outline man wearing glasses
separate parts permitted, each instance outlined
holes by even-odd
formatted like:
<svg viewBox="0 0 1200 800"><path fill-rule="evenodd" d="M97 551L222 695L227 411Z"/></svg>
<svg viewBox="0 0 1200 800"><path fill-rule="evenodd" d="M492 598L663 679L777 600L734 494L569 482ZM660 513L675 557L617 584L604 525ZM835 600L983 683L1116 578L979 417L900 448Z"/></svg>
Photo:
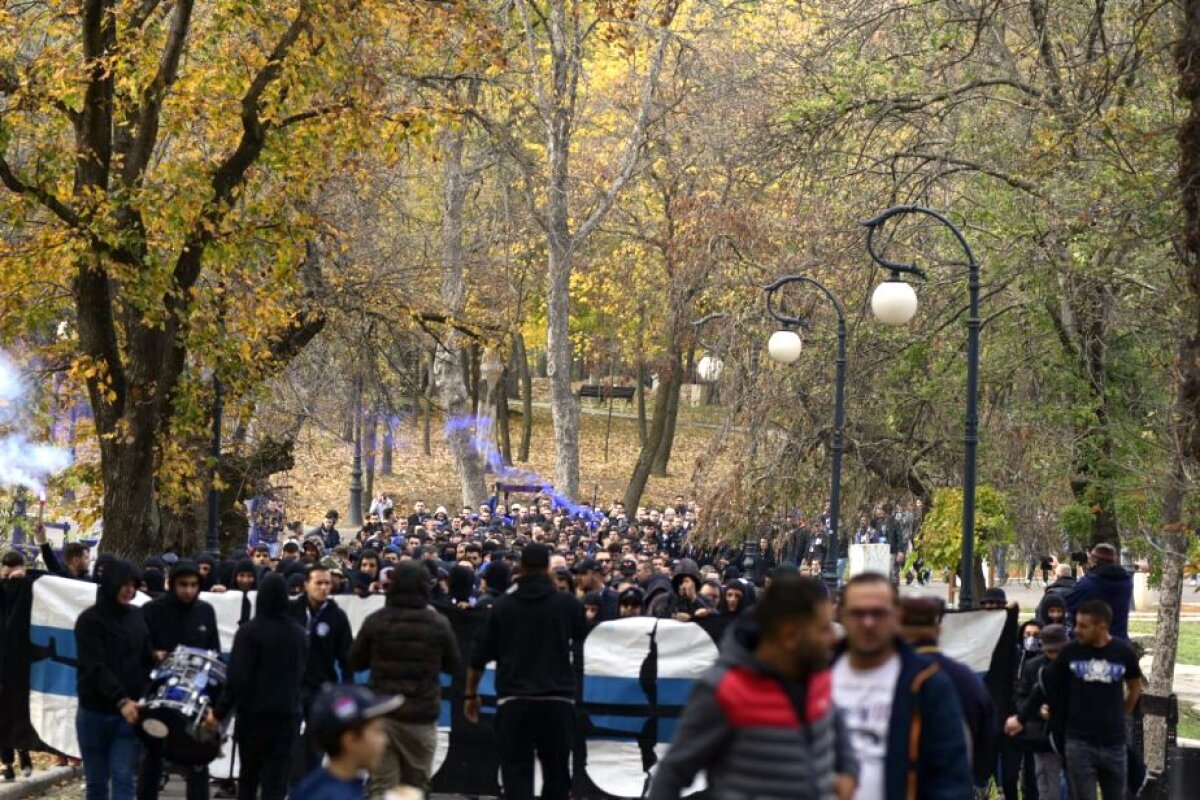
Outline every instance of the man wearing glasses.
<svg viewBox="0 0 1200 800"><path fill-rule="evenodd" d="M848 581L843 591L841 622L845 630L844 649L833 666L833 698L845 719L860 768L855 800L900 800L911 797L927 800L961 800L972 796L971 768L966 741L963 713L951 682L935 662L918 654L900 639L896 590L887 576L865 572Z"/></svg>

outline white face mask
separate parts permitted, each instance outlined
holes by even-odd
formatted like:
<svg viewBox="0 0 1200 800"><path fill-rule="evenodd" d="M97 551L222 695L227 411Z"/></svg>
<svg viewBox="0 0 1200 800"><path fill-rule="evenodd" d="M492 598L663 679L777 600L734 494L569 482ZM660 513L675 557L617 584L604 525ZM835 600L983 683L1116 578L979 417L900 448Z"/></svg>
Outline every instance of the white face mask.
<svg viewBox="0 0 1200 800"><path fill-rule="evenodd" d="M1027 651L1039 651L1042 649L1040 637L1031 635L1024 638L1024 649Z"/></svg>

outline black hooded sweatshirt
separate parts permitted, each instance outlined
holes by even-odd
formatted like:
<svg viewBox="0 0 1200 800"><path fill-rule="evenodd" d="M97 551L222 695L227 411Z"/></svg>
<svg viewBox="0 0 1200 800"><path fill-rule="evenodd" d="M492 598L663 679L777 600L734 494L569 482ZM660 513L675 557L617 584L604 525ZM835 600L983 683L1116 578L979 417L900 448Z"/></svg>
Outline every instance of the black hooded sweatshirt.
<svg viewBox="0 0 1200 800"><path fill-rule="evenodd" d="M536 573L520 577L516 590L496 601L472 651L471 668L482 672L489 662L497 661L496 686L499 697L530 696L548 696L574 699L576 695L576 676L571 657L578 657L585 634L585 615L583 606L574 596L558 591L547 573Z"/></svg>
<svg viewBox="0 0 1200 800"><path fill-rule="evenodd" d="M300 690L307 663L308 643L304 628L289 615L286 582L279 574L265 575L258 586L255 618L241 626L235 637L229 665L227 683L216 704L215 712L218 718L226 719L232 709L240 716L260 721L265 718L280 720L299 717L302 711Z"/></svg>
<svg viewBox="0 0 1200 800"><path fill-rule="evenodd" d="M176 580L183 575L200 576L191 561L179 561L171 571L169 588L166 593L143 606L143 613L150 633L153 650L171 652L179 645L221 652L221 646L215 611L209 603L199 599L185 604L177 598L174 588Z"/></svg>
<svg viewBox="0 0 1200 800"><path fill-rule="evenodd" d="M113 560L108 563L97 591L97 601L77 618L74 630L78 661L77 683L80 706L91 711L116 714L123 700L137 700L145 686L152 667L152 650L149 632L141 609L132 605L121 605L117 599L121 586L138 578L137 569L127 561Z"/></svg>

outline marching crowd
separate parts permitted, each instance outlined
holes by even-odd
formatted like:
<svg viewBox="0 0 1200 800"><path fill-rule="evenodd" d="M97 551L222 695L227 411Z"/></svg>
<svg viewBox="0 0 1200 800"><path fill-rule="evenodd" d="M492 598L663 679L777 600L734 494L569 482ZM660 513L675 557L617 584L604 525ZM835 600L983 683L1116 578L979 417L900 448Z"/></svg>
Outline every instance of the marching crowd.
<svg viewBox="0 0 1200 800"><path fill-rule="evenodd" d="M209 553L186 559L167 552L138 566L70 544L56 553L39 530L40 555L48 572L97 584L96 603L76 620L78 709L76 727L89 799L157 798L171 754L136 735L148 673L178 646L222 651L214 611L199 592L258 592L229 649L227 683L202 723L214 735L236 718L237 798L382 798L402 786L429 791L444 673L467 664L461 710L468 721L480 720L479 689L486 665L496 663L495 745L506 799L533 798L535 757L542 769L541 798L565 800L570 794L578 678L573 663L590 627L634 615L686 621L729 616L718 661L695 686L668 751L655 765L645 793L656 800L679 797L701 770L717 798L942 799L984 798L992 782L1007 800L1136 796L1147 774L1128 743L1127 717L1139 698L1141 674L1126 632L1133 584L1109 544L1095 546L1082 578L1066 566L1029 621L1023 622L1008 691L998 692L937 647L944 607L932 597L900 597L897 586L920 523L920 504L886 504L863 516L831 555L826 512L746 543L700 546L689 537L699 510L681 497L665 508L562 508L542 496L529 505L493 503L453 513L417 502L405 513L379 493L359 531L341 529L335 510L308 532L271 502L256 515L247 552L228 559ZM843 576L846 542L890 544L896 563L891 575L859 574L833 592L817 576L828 555ZM478 638L462 653L441 608L480 609L487 614ZM383 594L385 603L353 633L338 596ZM32 576L24 555L11 550L0 563L4 593ZM184 768L188 800L208 798L211 778L203 764ZM1006 608L1003 589L989 589L981 607ZM139 589L154 598L139 609L132 603ZM19 754L0 752L10 776ZM906 578L927 579L918 565ZM352 682L369 670L365 687Z"/></svg>

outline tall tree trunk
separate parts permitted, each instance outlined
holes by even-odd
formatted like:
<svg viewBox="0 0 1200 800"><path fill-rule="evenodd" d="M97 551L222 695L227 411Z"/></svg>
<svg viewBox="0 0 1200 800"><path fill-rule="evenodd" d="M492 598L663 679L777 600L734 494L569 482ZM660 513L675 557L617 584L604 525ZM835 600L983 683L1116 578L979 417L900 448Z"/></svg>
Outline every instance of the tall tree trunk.
<svg viewBox="0 0 1200 800"><path fill-rule="evenodd" d="M471 399L471 410L472 416L478 416L481 397L480 348L475 341L467 349L467 359L468 383Z"/></svg>
<svg viewBox="0 0 1200 800"><path fill-rule="evenodd" d="M471 405L464 376L463 349L456 331L448 329L433 359L433 372L439 391L441 405L446 416L446 435L455 463L460 482L462 505L476 507L487 500L486 480L483 461L474 444L472 435L473 425L466 421ZM443 157L442 260L441 301L449 316L456 317L461 313L465 303L463 223L464 207L469 181L463 170L463 135L460 130L444 134L442 141Z"/></svg>
<svg viewBox="0 0 1200 800"><path fill-rule="evenodd" d="M384 421L383 435L381 449L381 453L380 474L384 476L391 476L393 473L394 439L395 423L394 416L389 409Z"/></svg>
<svg viewBox="0 0 1200 800"><path fill-rule="evenodd" d="M667 475L677 422L681 391L686 374L684 370L681 358L677 355L673 367L673 379L669 385L667 401L667 415L662 436L655 454L652 469L652 474L657 477L662 477Z"/></svg>
<svg viewBox="0 0 1200 800"><path fill-rule="evenodd" d="M428 355L422 354L425 378L423 391L419 400L422 416L423 454L431 457L431 426L435 381L433 373L433 361L436 354L431 351Z"/></svg>
<svg viewBox="0 0 1200 800"><path fill-rule="evenodd" d="M506 465L512 465L512 450L507 386L508 382L508 369L504 370L503 377L495 391L496 415L498 442L500 453Z"/></svg>
<svg viewBox="0 0 1200 800"><path fill-rule="evenodd" d="M555 442L555 490L572 501L578 499L579 479L579 400L572 390L572 346L569 335L571 254L567 230L567 193L566 154L556 154L552 147L551 162L561 161L561 176L556 176L550 192L551 222L547 309L547 373L551 390L551 405ZM570 143L564 139L557 147L564 148Z"/></svg>
<svg viewBox="0 0 1200 800"><path fill-rule="evenodd" d="M522 334L518 333L514 339L514 360L517 366L519 376L522 407L522 422L521 437L517 459L522 462L527 462L529 458L532 432L533 410L532 399L532 377L526 348Z"/></svg>
<svg viewBox="0 0 1200 800"><path fill-rule="evenodd" d="M644 356L645 326L645 304L639 304L639 312L637 329L636 356L636 400L637 406L639 445L644 447L648 438L648 424L646 411L645 383L647 375Z"/></svg>
<svg viewBox="0 0 1200 800"><path fill-rule="evenodd" d="M1188 476L1200 466L1200 0L1186 0L1175 55L1180 79L1178 93L1189 105L1189 113L1176 136L1180 153L1179 176L1185 221L1181 250L1188 296L1178 303L1183 311L1175 378L1176 394L1169 429L1171 459L1163 496L1163 569L1150 689L1155 695L1171 692L1179 637L1179 616L1188 534L1181 521L1190 485ZM1162 766L1164 731L1161 722L1155 719L1147 745L1147 759L1151 766Z"/></svg>
<svg viewBox="0 0 1200 800"><path fill-rule="evenodd" d="M672 384L678 382L681 371L681 356L672 343L667 358L664 373L655 396L655 404L653 418L646 443L642 446L624 497L625 508L631 513L635 510L640 502L652 470L655 458L665 437L668 418Z"/></svg>

